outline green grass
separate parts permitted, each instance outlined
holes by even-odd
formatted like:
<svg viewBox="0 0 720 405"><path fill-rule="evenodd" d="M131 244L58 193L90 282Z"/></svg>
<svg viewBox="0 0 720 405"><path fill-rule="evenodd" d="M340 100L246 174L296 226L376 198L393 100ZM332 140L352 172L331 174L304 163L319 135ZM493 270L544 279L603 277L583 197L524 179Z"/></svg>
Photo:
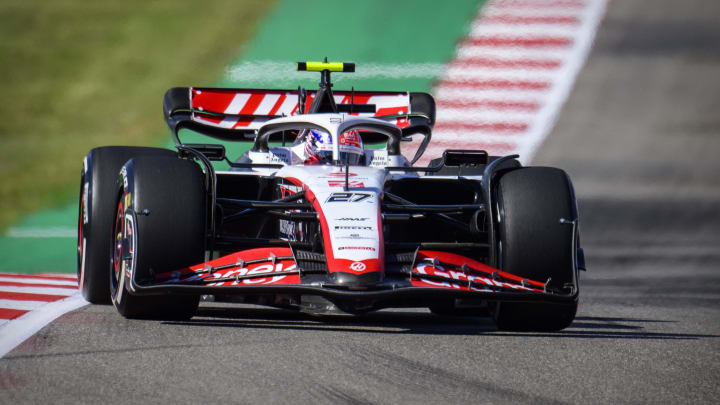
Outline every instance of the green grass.
<svg viewBox="0 0 720 405"><path fill-rule="evenodd" d="M171 86L209 86L216 83L226 65L241 52L244 44L251 38L265 14L274 6L274 1L254 0L183 2L166 0L91 1L79 0L3 0L0 4L0 89L3 101L0 105L0 232L29 212L66 203L77 191L83 156L93 147L108 144L135 145L161 144L167 135L161 112L162 95Z"/></svg>

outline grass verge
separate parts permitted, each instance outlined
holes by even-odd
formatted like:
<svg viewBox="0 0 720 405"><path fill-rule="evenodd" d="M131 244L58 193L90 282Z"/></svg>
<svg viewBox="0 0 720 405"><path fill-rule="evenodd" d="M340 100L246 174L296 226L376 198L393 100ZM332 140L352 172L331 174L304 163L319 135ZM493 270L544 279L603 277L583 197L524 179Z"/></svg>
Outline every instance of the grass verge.
<svg viewBox="0 0 720 405"><path fill-rule="evenodd" d="M109 144L138 145L158 144L167 137L161 113L162 96L167 88L174 86L213 85L221 76L222 70L252 36L263 17L274 5L274 1L256 0L208 0L184 3L168 0L130 0L121 2L72 0L53 1L33 0L3 0L0 4L0 86L4 99L0 108L0 232L29 212L66 203L76 192L83 157L92 147Z"/></svg>

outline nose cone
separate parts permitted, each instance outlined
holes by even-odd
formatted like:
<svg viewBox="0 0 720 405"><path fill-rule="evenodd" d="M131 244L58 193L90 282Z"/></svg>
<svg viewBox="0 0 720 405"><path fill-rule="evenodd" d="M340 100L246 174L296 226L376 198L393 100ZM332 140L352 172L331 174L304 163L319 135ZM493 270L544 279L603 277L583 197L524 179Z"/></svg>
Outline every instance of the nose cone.
<svg viewBox="0 0 720 405"><path fill-rule="evenodd" d="M376 285L382 282L384 278L383 272L369 272L360 274L356 274L345 272L334 272L329 275L330 282L337 285L352 287L367 287Z"/></svg>

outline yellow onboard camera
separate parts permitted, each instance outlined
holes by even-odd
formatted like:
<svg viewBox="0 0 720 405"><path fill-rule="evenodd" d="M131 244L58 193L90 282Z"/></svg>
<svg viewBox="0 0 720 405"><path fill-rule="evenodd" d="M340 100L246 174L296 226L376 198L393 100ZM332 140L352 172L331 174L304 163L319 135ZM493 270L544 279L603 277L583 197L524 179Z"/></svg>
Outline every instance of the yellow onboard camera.
<svg viewBox="0 0 720 405"><path fill-rule="evenodd" d="M297 62L297 71L312 71L319 72L326 71L333 72L355 72L355 63L343 62L313 62L310 61L306 62Z"/></svg>

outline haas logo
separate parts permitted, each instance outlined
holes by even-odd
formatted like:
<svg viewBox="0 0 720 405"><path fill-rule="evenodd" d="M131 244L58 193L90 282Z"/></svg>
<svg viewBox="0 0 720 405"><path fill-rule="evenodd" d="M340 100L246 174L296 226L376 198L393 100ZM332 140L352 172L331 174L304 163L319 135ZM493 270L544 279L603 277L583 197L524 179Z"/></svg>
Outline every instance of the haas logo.
<svg viewBox="0 0 720 405"><path fill-rule="evenodd" d="M366 265L364 263L360 262L354 262L350 265L350 269L357 272L360 272L366 269Z"/></svg>

